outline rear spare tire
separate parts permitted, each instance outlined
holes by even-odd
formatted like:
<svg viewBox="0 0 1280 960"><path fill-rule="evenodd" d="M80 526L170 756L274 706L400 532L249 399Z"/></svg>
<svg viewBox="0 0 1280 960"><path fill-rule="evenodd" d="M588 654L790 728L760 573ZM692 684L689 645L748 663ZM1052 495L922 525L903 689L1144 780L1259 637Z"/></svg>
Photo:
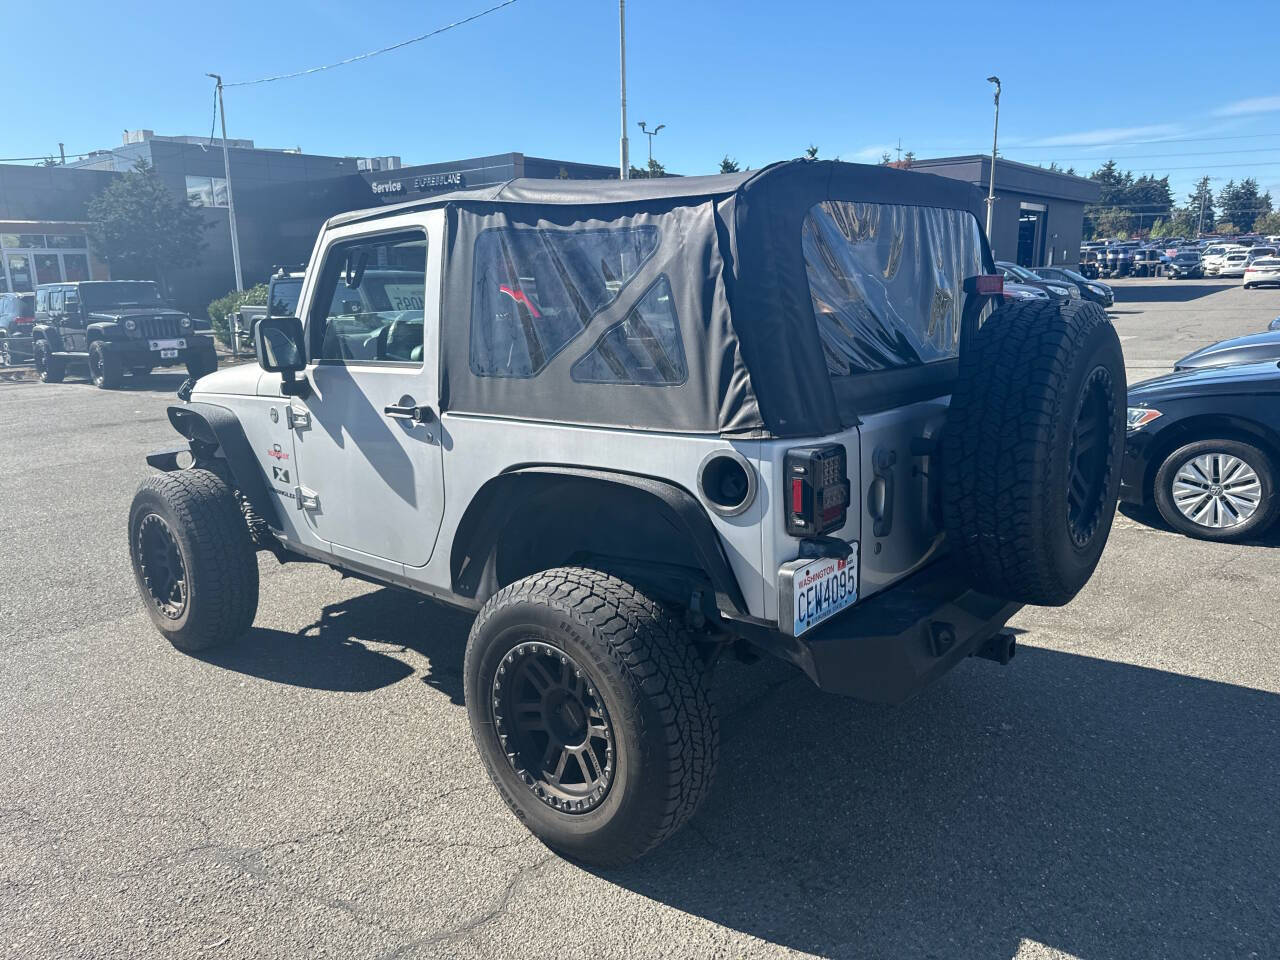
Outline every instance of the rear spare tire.
<svg viewBox="0 0 1280 960"><path fill-rule="evenodd" d="M230 489L218 475L202 468L148 476L135 494L128 523L130 553L137 586L154 625L176 647L188 653L208 649L237 639L248 631L256 614L259 590L258 564L248 527Z"/></svg>
<svg viewBox="0 0 1280 960"><path fill-rule="evenodd" d="M1025 301L1001 306L985 322L961 356L959 380L951 401L943 444L943 519L951 547L978 590L1036 605L1063 605L1085 585L1099 560L1111 528L1119 486L1126 402L1126 380L1119 339L1102 309L1092 302Z"/></svg>
<svg viewBox="0 0 1280 960"><path fill-rule="evenodd" d="M473 737L488 774L512 812L546 845L566 855L600 866L616 866L637 858L667 838L692 816L709 790L718 747L718 724L702 661L694 644L669 611L625 581L597 570L558 567L520 580L497 593L485 604L470 633L464 663L465 696Z"/></svg>

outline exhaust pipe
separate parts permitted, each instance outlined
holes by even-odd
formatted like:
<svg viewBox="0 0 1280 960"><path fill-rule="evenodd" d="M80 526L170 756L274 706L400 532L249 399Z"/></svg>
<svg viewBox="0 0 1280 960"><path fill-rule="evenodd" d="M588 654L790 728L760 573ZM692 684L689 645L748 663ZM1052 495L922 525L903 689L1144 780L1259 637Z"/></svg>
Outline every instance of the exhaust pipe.
<svg viewBox="0 0 1280 960"><path fill-rule="evenodd" d="M972 655L1004 665L1008 664L1016 654L1016 639L1013 631L1003 630L994 635L977 648Z"/></svg>

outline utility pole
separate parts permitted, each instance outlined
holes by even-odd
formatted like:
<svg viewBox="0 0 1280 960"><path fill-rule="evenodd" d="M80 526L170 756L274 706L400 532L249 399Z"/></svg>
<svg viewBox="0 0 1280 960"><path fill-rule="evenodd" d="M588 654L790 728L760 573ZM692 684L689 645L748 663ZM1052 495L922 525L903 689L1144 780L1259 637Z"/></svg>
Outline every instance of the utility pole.
<svg viewBox="0 0 1280 960"><path fill-rule="evenodd" d="M1201 202L1197 227L1197 240L1201 235L1208 188L1207 178L1201 185Z"/></svg>
<svg viewBox="0 0 1280 960"><path fill-rule="evenodd" d="M648 137L649 147L648 153L649 157L649 170L652 171L653 165L653 139L665 126L665 124L659 124L652 130L647 130L645 121L640 121L638 125L644 134Z"/></svg>
<svg viewBox="0 0 1280 960"><path fill-rule="evenodd" d="M59 143L60 164L65 166L66 160L64 143L60 142Z"/></svg>
<svg viewBox="0 0 1280 960"><path fill-rule="evenodd" d="M992 234L995 197L994 190L994 179L997 155L999 109L1001 90L1001 82L997 76L991 76L986 79L995 85L994 103L995 107L995 119L993 133L993 145L989 181L989 189L987 201L986 232L989 244L993 245Z"/></svg>
<svg viewBox="0 0 1280 960"><path fill-rule="evenodd" d="M629 147L627 132L626 80L625 8L625 0L619 0L620 69L621 89L621 127L620 150L620 179L625 180L630 178Z"/></svg>
<svg viewBox="0 0 1280 960"><path fill-rule="evenodd" d="M233 196L223 96L223 83L220 75L212 73L205 74L215 80L222 131L222 146L224 161L224 174L226 183L228 206L230 236L236 288L239 293L244 290Z"/></svg>

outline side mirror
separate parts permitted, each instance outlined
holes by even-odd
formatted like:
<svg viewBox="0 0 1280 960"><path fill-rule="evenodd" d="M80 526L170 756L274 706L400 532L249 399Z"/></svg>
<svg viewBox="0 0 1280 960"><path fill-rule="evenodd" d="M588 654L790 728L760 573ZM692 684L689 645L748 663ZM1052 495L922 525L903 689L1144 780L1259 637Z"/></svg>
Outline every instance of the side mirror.
<svg viewBox="0 0 1280 960"><path fill-rule="evenodd" d="M266 371L292 375L306 367L304 331L300 320L295 317L263 317L257 324L255 334L256 355L260 366Z"/></svg>

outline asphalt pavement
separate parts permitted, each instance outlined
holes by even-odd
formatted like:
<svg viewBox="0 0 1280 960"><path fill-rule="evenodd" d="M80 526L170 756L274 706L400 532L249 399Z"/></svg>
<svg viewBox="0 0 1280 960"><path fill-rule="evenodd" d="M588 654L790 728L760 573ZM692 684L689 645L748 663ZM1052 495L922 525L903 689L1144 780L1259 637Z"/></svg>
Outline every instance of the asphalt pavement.
<svg viewBox="0 0 1280 960"><path fill-rule="evenodd" d="M723 738L719 776L710 800L690 825L646 860L620 871L590 872L550 854L511 817L479 769L462 706L461 661L469 617L426 600L263 556L260 614L247 641L203 658L177 653L152 630L134 590L123 530L147 451L173 442L164 412L181 377L157 375L144 387L104 393L83 382L0 384L0 955L26 959L96 957L782 957L1280 957L1280 533L1240 547L1188 541L1144 517L1121 515L1095 579L1070 606L1019 613L1019 654L1008 668L972 659L904 707L873 707L818 693L800 674L777 663L727 664L717 674ZM1132 381L1167 371L1174 359L1213 340L1263 329L1280 311L1280 290L1244 291L1233 281L1121 281L1114 315Z"/></svg>

